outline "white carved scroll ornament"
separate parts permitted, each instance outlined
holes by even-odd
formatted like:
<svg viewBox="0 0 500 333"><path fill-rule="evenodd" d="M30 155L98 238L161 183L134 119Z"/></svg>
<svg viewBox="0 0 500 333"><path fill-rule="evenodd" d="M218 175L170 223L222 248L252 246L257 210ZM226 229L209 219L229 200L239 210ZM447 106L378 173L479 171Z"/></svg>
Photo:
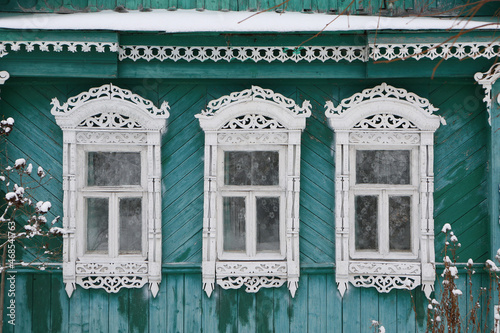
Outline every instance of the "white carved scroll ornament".
<svg viewBox="0 0 500 333"><path fill-rule="evenodd" d="M165 101L159 109L151 102L131 92L109 84L89 90L71 98L61 105L56 97L52 101L52 111L57 123L63 129L63 186L64 192L63 209L64 213L63 222L64 228L73 232L63 236L63 279L70 298L77 284L85 288L102 288L109 292L116 292L123 288L139 288L148 283L153 297L157 295L161 278L161 161L160 142L161 132L165 127L168 116L168 105ZM84 218L77 210L77 200L82 197L81 190L83 176L78 173L86 170L79 165L80 152L84 152L84 147L93 145L99 146L104 145L110 149L136 149L140 145L148 145L148 149L144 149L147 180L141 185L147 192L147 211L144 230L148 233L143 244L143 255L133 259L126 259L122 256L114 257L105 257L101 256L97 259L85 251L82 238L86 230ZM123 260L135 260L130 262Z"/></svg>
<svg viewBox="0 0 500 333"><path fill-rule="evenodd" d="M224 289L237 289L245 285L247 292L256 293L262 288L280 287L282 285L287 281L287 266L286 262L217 262L216 266L217 284L221 286Z"/></svg>
<svg viewBox="0 0 500 333"><path fill-rule="evenodd" d="M340 294L344 295L350 283L358 287L374 287L380 292L388 292L394 289L413 289L420 285L427 296L432 292L435 279L434 262L433 197L433 133L445 120L434 114L437 109L426 99L404 90L384 84L363 91L343 100L335 107L332 102L327 102L326 113L330 125L335 132L335 138L337 157L335 198L336 202L336 280ZM415 248L414 258L405 258L397 254L384 254L385 261L380 259L377 250L370 261L371 254L364 255L359 253L353 259L352 234L354 229L352 225L354 208L350 206L349 200L352 186L356 186L351 177L353 170L350 151L358 144L375 146L388 145L402 149L419 149L421 158L417 169L419 181L415 183L415 194L420 197L420 207L416 208L419 215L416 221L419 231L413 234L413 242L418 242L419 246Z"/></svg>
<svg viewBox="0 0 500 333"><path fill-rule="evenodd" d="M330 61L338 62L343 61L351 62L356 61L366 62L371 60L378 61L404 60L409 59L419 60L424 59L464 59L469 58L473 59L482 58L490 59L500 56L500 43L496 41L478 42L464 42L457 41L448 43L377 43L366 45L320 46L303 46L299 48L292 46L287 47L279 46L171 46L149 45L121 45L119 49L119 61L128 59L135 61L141 60L150 61L198 61L202 62L209 61L217 62L246 61L250 60L256 62L284 62L319 61L323 62Z"/></svg>
<svg viewBox="0 0 500 333"><path fill-rule="evenodd" d="M7 71L0 71L0 85L2 85L9 79L10 75Z"/></svg>
<svg viewBox="0 0 500 333"><path fill-rule="evenodd" d="M282 94L276 93L270 89L264 89L258 86L252 86L251 88L238 92L231 93L231 94L209 102L206 109L196 116L199 118L206 118L212 117L228 106L247 101L253 101L258 100L269 101L282 108L288 110L296 116L301 117L309 117L311 114L311 104L307 100L303 102L302 106L299 106L293 99L285 97Z"/></svg>
<svg viewBox="0 0 500 333"><path fill-rule="evenodd" d="M477 72L474 76L475 81L483 87L485 94L483 100L486 103L488 115L488 121L491 126L491 114L492 92L492 87L500 76L500 63L498 62L491 66L489 70L485 72ZM498 95L497 98L498 100Z"/></svg>
<svg viewBox="0 0 500 333"><path fill-rule="evenodd" d="M251 88L208 102L207 109L196 115L205 134L205 199L203 237L203 288L209 297L213 291L216 283L224 289L233 289L246 286L246 292L256 292L262 288L278 287L287 282L288 288L293 298L297 289L300 272L299 265L299 222L298 217L300 170L300 138L306 119L311 113L310 101L304 101L300 107L294 100L268 89L252 86ZM276 262L269 259L252 258L239 261L231 261L227 258L220 260L217 253L217 194L219 171L217 160L219 145L233 149L258 147L262 144L274 144L289 148L283 150L291 161L296 161L295 166L286 173L288 178L284 185L284 194L291 199L285 213L285 239L286 249L285 260Z"/></svg>
<svg viewBox="0 0 500 333"><path fill-rule="evenodd" d="M0 58L8 55L8 51L18 52L16 51L24 50L28 52L31 52L37 49L43 52L58 52L67 51L73 53L81 51L82 52L90 52L94 50L100 53L106 52L106 48L111 52L117 52L119 47L118 43L110 42L94 42L72 41L0 41Z"/></svg>

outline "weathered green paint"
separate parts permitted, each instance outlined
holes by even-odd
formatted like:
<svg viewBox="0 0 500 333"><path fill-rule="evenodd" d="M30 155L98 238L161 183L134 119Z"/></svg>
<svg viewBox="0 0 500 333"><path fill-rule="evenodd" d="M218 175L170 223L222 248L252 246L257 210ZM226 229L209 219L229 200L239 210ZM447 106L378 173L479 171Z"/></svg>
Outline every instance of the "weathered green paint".
<svg viewBox="0 0 500 333"><path fill-rule="evenodd" d="M415 318L412 302L408 292L402 291L380 294L371 289L350 288L342 300L337 290L334 273L334 170L333 133L326 123L323 106L326 100L338 101L362 90L380 84L380 80L201 80L148 80L122 79L111 82L150 99L157 105L166 100L171 106L168 130L162 138L162 183L163 255L164 273L158 296L153 299L146 288L123 290L116 294L108 294L101 290L83 290L79 286L69 300L64 292L60 273L17 273L19 289L16 295L17 309L30 315L17 323L14 332L52 331L57 332L115 331L132 332L238 332L249 331L268 332L363 332L368 330L372 320L378 320L391 332L424 331L426 302L420 290L412 291L417 314ZM302 136L300 220L301 276L296 296L292 299L285 285L277 289L264 289L255 294L249 294L242 290L223 290L217 287L209 299L201 289L201 259L203 195L203 172L204 136L194 115L204 109L208 101L247 88L252 84L272 89L298 101L311 100L313 113ZM485 107L472 80L424 79L387 79L388 84L407 89L429 99L449 123L439 128L435 136L435 202L436 258L441 261L444 240L440 230L444 223L451 223L463 246L458 253L462 262L470 257L477 261L490 257L490 242L497 244L488 231L497 225L489 222L493 212L487 191L489 182L487 165L492 157L488 142L495 131L489 132ZM43 165L54 178L37 196L53 202L53 212L61 215L62 134L50 113L50 100L56 96L61 101L109 81L94 79L65 79L37 80L13 78L2 88L0 107L5 117L12 116L17 120L7 153L11 160L28 155L35 165ZM477 276L475 284L487 285L487 280ZM461 289L469 290L462 276ZM464 296L464 314L468 302Z"/></svg>
<svg viewBox="0 0 500 333"><path fill-rule="evenodd" d="M223 11L255 11L259 10L294 11L308 13L315 12L333 14L377 14L391 16L415 13L424 14L456 15L460 11L456 7L465 4L464 0L421 1L413 0L400 0L390 3L390 7L383 1L369 1L353 2L346 0L291 0L285 4L279 0L240 0L236 1L224 0L170 0L166 1L150 0L107 0L103 1L89 0L75 0L67 1L53 0L46 1L36 0L18 0L12 1L2 0L0 4L0 11L27 12L45 12L68 13L87 11L97 11L109 9L126 9L130 10L159 9L175 10L180 9L189 9ZM478 15L491 15L496 7L490 6L478 12Z"/></svg>

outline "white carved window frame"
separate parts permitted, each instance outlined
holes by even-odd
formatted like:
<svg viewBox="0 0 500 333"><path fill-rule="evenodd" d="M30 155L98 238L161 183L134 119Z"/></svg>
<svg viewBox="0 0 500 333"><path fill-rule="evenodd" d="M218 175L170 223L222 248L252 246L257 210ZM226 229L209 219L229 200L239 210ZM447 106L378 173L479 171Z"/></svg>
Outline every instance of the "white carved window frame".
<svg viewBox="0 0 500 333"><path fill-rule="evenodd" d="M77 284L86 289L99 288L115 293L122 288L141 288L148 282L153 296L157 295L161 278L161 137L169 115L169 105L164 101L159 109L150 101L129 91L110 84L105 84L70 98L62 106L55 97L52 101L52 113L63 132L63 188L64 192L63 209L63 225L67 232L63 236L63 278L68 296L71 296ZM110 254L86 253L86 219L84 197L95 197L108 197L123 196L142 197L142 249L140 254L118 254L117 236L110 235ZM87 155L89 151L112 152L139 152L141 157L141 178L140 185L128 189L117 186L104 189L91 189L86 185ZM109 233L118 232L118 217L111 216ZM116 210L109 215L117 214Z"/></svg>
<svg viewBox="0 0 500 333"><path fill-rule="evenodd" d="M336 155L335 159L336 171L335 209L336 237L336 281L342 297L348 287L348 282L359 287L374 287L380 292L388 292L394 289L413 289L420 285L428 298L434 287L435 274L434 265L435 258L434 245L433 194L434 187L433 158L434 132L445 119L432 113L438 110L428 100L410 92L384 84L363 91L341 101L336 108L331 101L326 103L326 115L335 134ZM391 252L377 253L368 251L365 255L354 248L354 193L361 186L355 182L355 153L357 149L410 150L411 160L411 184L403 187L408 195L412 196L412 244L410 253ZM385 191L397 191L399 185L376 185ZM387 232L381 236L389 237ZM418 202L418 207L413 206Z"/></svg>
<svg viewBox="0 0 500 333"><path fill-rule="evenodd" d="M306 118L311 115L310 104L307 100L300 106L293 100L271 90L253 86L251 88L208 102L207 109L196 115L205 134L205 169L203 237L203 288L209 297L215 286L215 282L225 289L237 289L245 284L247 292L257 292L260 288L279 287L286 282L293 298L297 289L300 272L299 261L299 203L300 181L300 147L302 130L305 128ZM264 191L280 197L280 243L280 256L260 256L250 253L241 257L226 255L222 249L222 217L221 206L223 193L230 190L231 186L224 185L222 164L224 151L257 151L268 150L279 151L280 184Z"/></svg>

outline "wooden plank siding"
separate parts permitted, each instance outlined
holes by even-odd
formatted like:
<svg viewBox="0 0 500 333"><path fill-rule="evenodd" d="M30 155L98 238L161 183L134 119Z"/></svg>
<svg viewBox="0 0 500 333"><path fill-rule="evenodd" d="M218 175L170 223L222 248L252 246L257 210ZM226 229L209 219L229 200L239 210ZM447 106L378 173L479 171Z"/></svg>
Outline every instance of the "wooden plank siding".
<svg viewBox="0 0 500 333"><path fill-rule="evenodd" d="M137 93L159 105L165 99L171 106L167 132L162 136L162 243L164 274L157 298L152 298L147 288L123 290L116 294L108 294L101 290L84 290L79 286L70 299L65 295L61 272L19 272L17 276L16 311L19 315L15 328L9 327L8 332L300 332L370 332L371 320L378 320L391 332L420 332L425 330L427 302L421 291L394 291L381 295L373 289L349 288L342 300L337 290L333 266L335 261L334 180L335 167L333 134L326 121L324 109L325 100L333 100L335 104L353 94L381 83L377 80L160 80L113 80L113 84ZM300 250L302 271L296 296L292 299L285 285L277 289L264 289L255 294L248 294L243 290L223 290L217 287L209 299L203 291L201 283L201 258L202 246L204 134L194 116L205 108L210 100L248 88L253 84L272 89L301 103L306 99L311 101L312 112L302 136L300 215ZM458 254L462 263L471 257L475 262L486 261L489 250L487 194L489 125L481 94L471 80L424 80L396 79L387 83L416 93L429 99L448 122L435 133L435 206L436 262L442 261L444 237L439 231L445 223L450 223L462 244ZM32 81L26 78L12 78L2 87L0 105L2 116L15 118L15 125L7 147L7 156L11 162L20 157L28 157L31 163L43 166L53 178L45 188L36 190L36 198L52 201L53 215L62 215L62 133L50 112L52 98L57 97L60 101L110 81L92 80L51 79ZM475 278L475 287L488 285L487 279L478 274ZM461 286L465 294L469 287L461 275ZM463 314L469 306L467 296L463 296Z"/></svg>
<svg viewBox="0 0 500 333"><path fill-rule="evenodd" d="M13 1L0 1L0 11L27 12L45 12L68 13L86 11L97 11L109 9L126 10L166 9L170 10L187 9L222 11L250 11L267 10L303 12L307 13L314 12L334 14L340 13L361 14L372 14L381 13L387 15L396 15L416 13L439 13L446 16L456 14L456 9L453 13L445 12L467 2L463 0L442 0L438 1L418 0L398 0L389 8L384 1L315 0L239 0L235 1L229 0L170 0L166 1L152 0L107 0L103 1L89 0L70 0L66 1L56 0L17 0Z"/></svg>
<svg viewBox="0 0 500 333"><path fill-rule="evenodd" d="M201 276L197 273L175 274L164 274L159 295L153 299L147 287L139 289L124 289L115 294L108 294L101 290L84 290L79 287L69 301L61 287L62 277L60 272L50 273L17 273L16 285L19 289L16 294L16 326L5 324L6 331L23 333L30 332L239 332L312 332L316 333L343 332L373 332L372 320L377 320L390 332L425 332L427 300L420 291L395 290L385 294L379 294L373 289L351 288L341 300L334 283L334 273L313 274L302 274L299 288L295 298L291 297L286 287L264 289L253 295L242 290L224 290L217 286L209 299L201 288ZM467 313L469 287L465 274L461 274L458 281L464 293L460 308L462 319ZM473 281L474 295L478 293L481 286L488 287L489 280L486 274L476 274ZM484 324L485 313L480 314L478 320Z"/></svg>

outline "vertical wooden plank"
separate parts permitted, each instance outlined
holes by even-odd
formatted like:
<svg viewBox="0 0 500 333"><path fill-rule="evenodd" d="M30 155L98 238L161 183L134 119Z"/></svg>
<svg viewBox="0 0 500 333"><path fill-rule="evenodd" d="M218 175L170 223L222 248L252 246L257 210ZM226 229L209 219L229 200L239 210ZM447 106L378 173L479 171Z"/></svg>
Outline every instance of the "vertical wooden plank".
<svg viewBox="0 0 500 333"><path fill-rule="evenodd" d="M151 297L149 304L149 327L151 332L165 332L167 329L167 324L166 320L167 312L167 276L163 275L158 294L155 299Z"/></svg>
<svg viewBox="0 0 500 333"><path fill-rule="evenodd" d="M269 1L271 0L260 0L258 6L259 6L258 9L261 10L265 10L269 9L270 5L269 7Z"/></svg>
<svg viewBox="0 0 500 333"><path fill-rule="evenodd" d="M213 10L215 11L219 9L218 2L218 0L205 0L205 9L209 10Z"/></svg>
<svg viewBox="0 0 500 333"><path fill-rule="evenodd" d="M256 295L256 315L255 313L257 332L273 332L273 310L274 306L273 301L273 290L269 288L262 288Z"/></svg>
<svg viewBox="0 0 500 333"><path fill-rule="evenodd" d="M210 298L207 295L203 290L202 293L202 324L203 332L215 332L218 326L217 305L219 298L219 293L221 289L217 284Z"/></svg>
<svg viewBox="0 0 500 333"><path fill-rule="evenodd" d="M397 290L397 332L406 332L410 333L416 331L416 310L414 308L415 300L412 301L412 296L414 296L415 292L406 290Z"/></svg>
<svg viewBox="0 0 500 333"><path fill-rule="evenodd" d="M374 288L360 288L360 307L361 309L360 314L360 318L361 332L369 332L374 330L372 326L372 320L379 321L379 311L384 310L379 308L378 300L379 296L379 292Z"/></svg>
<svg viewBox="0 0 500 333"><path fill-rule="evenodd" d="M428 301L425 296L425 295L421 290L420 288L416 288L414 295L415 299L416 322L416 331L419 332L425 332L426 328L427 320L427 311Z"/></svg>
<svg viewBox="0 0 500 333"><path fill-rule="evenodd" d="M50 297L51 301L51 327L53 332L64 332L69 330L69 300L64 288L63 280L62 279L62 275L58 273L53 273L55 274L51 274L51 293Z"/></svg>
<svg viewBox="0 0 500 333"><path fill-rule="evenodd" d="M500 105L497 98L493 98L491 102L491 118L490 145L490 162L491 168L489 174L489 184L488 188L489 192L488 196L489 200L490 218L489 220L490 224L489 232L490 240L489 257L494 258L497 250L500 246L500 224L498 223L500 211L499 189L500 181L500 154L498 153L500 150L500 137L497 132L500 128ZM496 80L492 87L491 96L498 96L500 92L500 81ZM493 304L498 304L499 300L496 294L493 299ZM493 323L493 318L491 314L489 314L488 320Z"/></svg>
<svg viewBox="0 0 500 333"><path fill-rule="evenodd" d="M128 319L129 332L134 333L148 332L149 330L148 326L149 308L149 298L152 297L147 284L140 289L135 288L129 289L129 321ZM180 292L183 292L182 288Z"/></svg>
<svg viewBox="0 0 500 333"><path fill-rule="evenodd" d="M307 320L306 320L308 312L308 275L303 274L300 278L300 283L299 287L296 292L295 299L291 302L290 311L290 332L307 332Z"/></svg>
<svg viewBox="0 0 500 333"><path fill-rule="evenodd" d="M92 290L89 294L89 305L90 309L89 316L89 332L99 332L108 333L108 295L106 291L102 289Z"/></svg>
<svg viewBox="0 0 500 333"><path fill-rule="evenodd" d="M360 319L360 288L356 288L351 285L350 284L344 295L343 300L343 309L342 313L343 317L342 319L343 323L343 332L361 332Z"/></svg>
<svg viewBox="0 0 500 333"><path fill-rule="evenodd" d="M238 11L247 11L248 9L249 4L249 0L238 0L233 2L237 2L238 6Z"/></svg>
<svg viewBox="0 0 500 333"><path fill-rule="evenodd" d="M15 274L16 286L15 305L16 303L16 311L15 332L31 332L33 324L32 310L33 304L33 278L32 274ZM23 315L21 316L21 312Z"/></svg>
<svg viewBox="0 0 500 333"><path fill-rule="evenodd" d="M337 286L335 282L335 274L332 272L331 274L327 274L326 279L327 293L326 291L327 305L327 312L326 316L327 326L327 332L342 332L342 299L338 291Z"/></svg>
<svg viewBox="0 0 500 333"><path fill-rule="evenodd" d="M468 299L467 290L467 275L463 274L465 270L462 268L463 269L459 269L459 278L455 279L456 289L460 290L462 293L462 295L458 296L459 307L461 322L464 323L466 319L468 311L467 310L467 297Z"/></svg>
<svg viewBox="0 0 500 333"><path fill-rule="evenodd" d="M184 274L167 274L167 300L168 304L167 311L167 322L168 332L183 332L183 318L184 310L183 312L184 302L183 296L184 288Z"/></svg>
<svg viewBox="0 0 500 333"><path fill-rule="evenodd" d="M256 293L247 293L243 287L238 290L238 332L256 332L256 324L257 318L256 313L260 310L256 306Z"/></svg>
<svg viewBox="0 0 500 333"><path fill-rule="evenodd" d="M205 8L204 0L196 0L196 9L199 11L206 9Z"/></svg>
<svg viewBox="0 0 500 333"><path fill-rule="evenodd" d="M324 274L311 274L308 278L308 315L307 319L308 323L308 330L312 332L326 332L326 312L327 306L326 297L326 278Z"/></svg>
<svg viewBox="0 0 500 333"><path fill-rule="evenodd" d="M70 332L88 332L89 328L89 290L84 289L78 286L73 293L70 299L69 310L70 311L69 324Z"/></svg>
<svg viewBox="0 0 500 333"><path fill-rule="evenodd" d="M51 309L50 304L50 289L51 281L50 274L41 273L39 274L33 274L33 309L32 307L33 315L33 327L32 332L38 332L45 333L51 331L50 322L50 313Z"/></svg>
<svg viewBox="0 0 500 333"><path fill-rule="evenodd" d="M200 287L202 286L201 275L199 274L185 274L185 287L184 292L185 296L184 321L184 328L185 332L200 332L202 327L201 322L201 301L203 289Z"/></svg>
<svg viewBox="0 0 500 333"><path fill-rule="evenodd" d="M387 332L396 332L397 328L397 322L396 313L397 309L396 304L396 290L392 290L391 292L387 293L379 293L379 320L380 324L384 326Z"/></svg>
<svg viewBox="0 0 500 333"><path fill-rule="evenodd" d="M251 11L256 11L259 7L258 0L248 0L248 10Z"/></svg>
<svg viewBox="0 0 500 333"><path fill-rule="evenodd" d="M290 302L294 302L294 299L290 300L291 297L286 284L278 289L274 289L274 328L275 332L289 332L290 328L289 319L289 312ZM299 280L299 287L301 282Z"/></svg>
<svg viewBox="0 0 500 333"><path fill-rule="evenodd" d="M219 295L219 305L217 313L218 321L218 332L222 333L237 332L238 328L238 305L237 307L238 299L238 290L222 290L221 288Z"/></svg>
<svg viewBox="0 0 500 333"><path fill-rule="evenodd" d="M318 12L324 12L328 11L329 1L327 0L316 0L315 3L316 5L314 9Z"/></svg>
<svg viewBox="0 0 500 333"><path fill-rule="evenodd" d="M123 289L116 293L110 293L108 299L109 297L109 303L108 307L109 315L109 332L116 332L125 333L129 331L128 327L129 305L129 289Z"/></svg>

